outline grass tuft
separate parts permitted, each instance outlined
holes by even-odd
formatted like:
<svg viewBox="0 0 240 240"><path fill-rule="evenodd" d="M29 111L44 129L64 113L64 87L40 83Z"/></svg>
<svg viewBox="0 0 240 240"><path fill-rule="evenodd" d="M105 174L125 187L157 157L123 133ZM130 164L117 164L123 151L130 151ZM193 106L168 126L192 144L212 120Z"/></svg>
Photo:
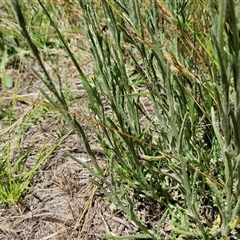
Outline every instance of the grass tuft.
<svg viewBox="0 0 240 240"><path fill-rule="evenodd" d="M59 76L57 85L51 77L41 56L41 46L34 39L36 33L28 27L30 20L22 14L27 4L19 4L17 0L12 0L12 6L22 34L41 68L40 72L34 71L54 96L40 90L53 109L60 112L82 140L91 159L92 165L79 161L74 155L68 154L92 173L93 177L91 181L102 190L118 209L122 210L141 230L141 234L134 236L111 237L112 239L139 238L164 239L166 235L160 229L169 224L171 229L168 235L170 239L226 239L231 236L240 237L237 231L240 204L239 195L239 169L240 129L238 125L240 121L239 26L239 2L234 0L212 1L161 1L153 0L141 1L119 1L101 0L96 2L87 0L79 1L79 6L63 1L59 4L37 1L36 7L42 9L44 14L39 16L54 33L54 42L62 45L79 73L79 78L88 95L88 103L91 113L90 117L80 117L94 127L95 133L104 152L107 163L104 167L100 166L92 149L77 114L70 112L62 86L63 81ZM88 41L89 50L94 60L94 76L86 76L79 64L68 37L63 31L58 12L61 8L68 15L77 13L80 18L83 33ZM143 197L161 206L166 214L162 214L157 220L159 225L149 226L139 216L133 199ZM69 26L77 24L69 18Z"/></svg>

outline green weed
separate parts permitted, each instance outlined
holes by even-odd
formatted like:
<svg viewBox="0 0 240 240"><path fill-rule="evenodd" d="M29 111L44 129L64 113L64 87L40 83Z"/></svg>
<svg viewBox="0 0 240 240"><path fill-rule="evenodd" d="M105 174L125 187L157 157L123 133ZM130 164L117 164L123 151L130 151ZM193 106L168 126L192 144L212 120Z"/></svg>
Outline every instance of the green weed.
<svg viewBox="0 0 240 240"><path fill-rule="evenodd" d="M95 126L96 135L102 145L108 163L103 170L99 165L76 115L70 114L60 81L60 91L56 88L40 56L17 1L11 1L23 35L42 69L43 75L36 73L54 95L57 101L53 100L47 93L42 92L54 109L59 109L81 138L92 161L94 168L70 155L90 171L95 178L91 179L109 198L117 208L122 210L143 232L138 236L123 236L119 238L140 238L163 239L164 237L159 229L149 229L138 216L131 198L133 192L149 197L164 208L166 213L159 217L159 228L168 221L171 226L170 239L226 239L230 235L240 236L235 230L238 223L240 202L239 197L239 150L240 132L238 124L240 120L239 47L239 10L238 1L159 1L155 0L141 1L79 1L81 15L89 45L95 64L93 77L86 77L72 52L67 40L53 16L45 4L39 0L39 4L79 73L83 85L88 94L89 106L93 117L84 119ZM73 9L70 4L64 3L65 10ZM205 210L210 206L211 215ZM119 239L112 236L104 236L113 239Z"/></svg>

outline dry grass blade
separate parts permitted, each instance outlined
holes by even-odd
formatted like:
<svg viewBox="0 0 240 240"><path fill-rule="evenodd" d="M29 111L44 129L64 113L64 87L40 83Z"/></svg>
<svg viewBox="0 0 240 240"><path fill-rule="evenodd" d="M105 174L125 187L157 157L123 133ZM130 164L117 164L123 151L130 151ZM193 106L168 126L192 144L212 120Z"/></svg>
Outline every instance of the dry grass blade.
<svg viewBox="0 0 240 240"><path fill-rule="evenodd" d="M86 226L88 223L88 219L92 205L94 197L98 188L97 187L92 185L92 192L89 198L84 207L83 211L77 220L74 226L74 230L78 229L80 226L83 219L84 219L84 221L80 232L79 233L79 237L81 236L84 231L86 231L87 227ZM73 233L72 231L71 238Z"/></svg>
<svg viewBox="0 0 240 240"><path fill-rule="evenodd" d="M5 225L0 224L0 231L5 232L7 232L9 234L16 235L16 230L13 229Z"/></svg>
<svg viewBox="0 0 240 240"><path fill-rule="evenodd" d="M31 114L34 107L34 104L29 104L27 108L23 110L25 111L24 112L12 125L1 131L0 136L4 136L5 134L10 133L19 126L23 123L24 119L25 119ZM1 99L0 100L4 102L4 101L8 100L12 100L16 98L13 96L10 97L5 97ZM0 92L0 94L4 95L8 95L8 96L12 94L5 94L4 92ZM37 95L36 97L32 100L37 101L38 97Z"/></svg>

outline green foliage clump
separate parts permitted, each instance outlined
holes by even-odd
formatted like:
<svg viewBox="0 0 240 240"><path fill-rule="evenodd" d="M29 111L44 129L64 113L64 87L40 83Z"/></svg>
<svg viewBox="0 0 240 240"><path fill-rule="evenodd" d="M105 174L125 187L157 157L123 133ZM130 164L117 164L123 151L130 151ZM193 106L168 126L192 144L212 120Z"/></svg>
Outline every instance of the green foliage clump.
<svg viewBox="0 0 240 240"><path fill-rule="evenodd" d="M82 0L79 4L85 32L95 64L93 77L86 77L83 73L68 45L64 36L43 3L39 3L80 74L83 85L88 94L89 107L95 120L88 121L96 126L95 130L108 162L105 172L99 165L82 128L77 119L63 112L64 116L79 134L92 160L94 169L83 162L79 162L91 171L95 178L91 180L108 196L111 201L139 226L143 233L138 236L124 236L128 238L140 238L165 239L160 230L162 225L171 224L169 239L226 239L231 235L239 237L236 228L239 222L240 163L240 119L239 28L239 1L228 0L216 1L166 1L148 0L142 1L112 0L90 1ZM162 206L165 213L159 217L158 226L150 230L138 216L132 198L134 193L134 197L145 196ZM28 34L26 26L22 20L20 9L16 1L12 1L19 23L31 49L45 72L44 82L55 95L58 101L53 101L45 94L53 106L68 110L63 93L55 88L39 56L35 46ZM210 207L211 215L206 209ZM108 238L115 238L111 236L104 236Z"/></svg>

